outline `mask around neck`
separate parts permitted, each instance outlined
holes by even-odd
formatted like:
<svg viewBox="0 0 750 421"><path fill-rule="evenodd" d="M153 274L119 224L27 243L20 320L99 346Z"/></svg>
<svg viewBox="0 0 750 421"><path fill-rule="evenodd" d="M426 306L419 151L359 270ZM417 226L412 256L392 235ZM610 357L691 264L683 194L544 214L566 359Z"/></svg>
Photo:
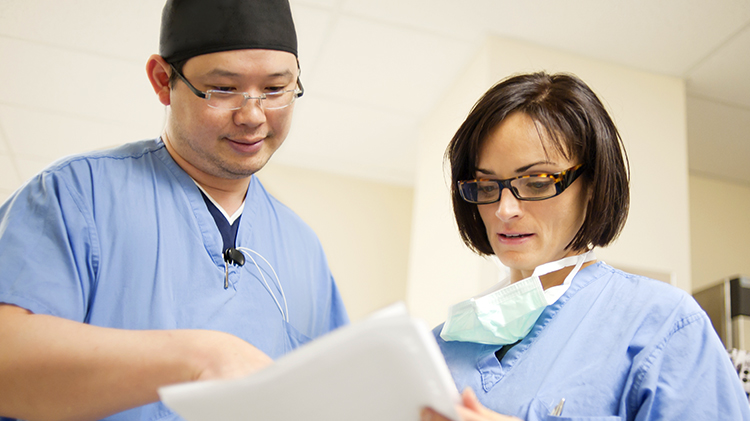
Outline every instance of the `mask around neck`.
<svg viewBox="0 0 750 421"><path fill-rule="evenodd" d="M440 334L442 340L469 342L497 345L504 345L514 343L527 335L545 308L559 299L569 287L574 277L584 263L597 259L592 251L583 254L565 258L538 266L530 277L507 285L507 281L498 283L500 287L479 296L456 304L449 309L449 315ZM570 266L575 266L567 276L561 285L543 289L540 277Z"/></svg>

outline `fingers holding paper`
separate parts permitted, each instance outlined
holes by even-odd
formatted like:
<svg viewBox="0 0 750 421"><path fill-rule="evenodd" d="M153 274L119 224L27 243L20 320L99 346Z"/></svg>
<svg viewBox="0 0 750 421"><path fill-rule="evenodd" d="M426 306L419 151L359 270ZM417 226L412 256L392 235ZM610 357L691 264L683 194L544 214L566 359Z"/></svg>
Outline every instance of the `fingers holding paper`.
<svg viewBox="0 0 750 421"><path fill-rule="evenodd" d="M451 420L438 413L430 408L424 408L421 414L421 421L520 421L518 418L499 414L486 408L480 403L472 389L466 388L461 395L462 405L457 407L457 411L459 415L459 420Z"/></svg>

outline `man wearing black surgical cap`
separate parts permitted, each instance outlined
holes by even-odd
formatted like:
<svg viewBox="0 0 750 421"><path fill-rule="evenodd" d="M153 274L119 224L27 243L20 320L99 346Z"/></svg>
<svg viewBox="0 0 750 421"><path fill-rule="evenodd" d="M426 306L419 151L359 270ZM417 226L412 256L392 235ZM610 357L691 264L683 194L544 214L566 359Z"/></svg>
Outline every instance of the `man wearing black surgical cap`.
<svg viewBox="0 0 750 421"><path fill-rule="evenodd" d="M288 0L168 0L163 12L159 55L148 58L147 74L160 102L167 107L167 123L160 138L62 159L40 173L0 207L0 356L0 419L60 419L175 420L179 418L158 401L158 387L179 382L236 377L251 374L277 357L349 321L316 235L291 211L267 193L254 175L287 138L295 102L303 93L297 57L297 40Z"/></svg>

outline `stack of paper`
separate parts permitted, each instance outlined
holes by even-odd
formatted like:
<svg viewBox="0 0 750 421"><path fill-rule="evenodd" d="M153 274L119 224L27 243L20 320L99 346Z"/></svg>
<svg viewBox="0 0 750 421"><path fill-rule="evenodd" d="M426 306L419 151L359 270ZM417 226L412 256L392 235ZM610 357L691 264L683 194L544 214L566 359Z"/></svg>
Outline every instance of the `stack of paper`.
<svg viewBox="0 0 750 421"><path fill-rule="evenodd" d="M271 366L245 378L230 380L187 383L160 388L159 393L163 402L188 421L306 420L347 421L416 421L423 406L429 406L453 419L457 419L455 406L459 401L459 396L446 365L433 336L426 324L409 316L403 311L391 311L332 332L282 357Z"/></svg>

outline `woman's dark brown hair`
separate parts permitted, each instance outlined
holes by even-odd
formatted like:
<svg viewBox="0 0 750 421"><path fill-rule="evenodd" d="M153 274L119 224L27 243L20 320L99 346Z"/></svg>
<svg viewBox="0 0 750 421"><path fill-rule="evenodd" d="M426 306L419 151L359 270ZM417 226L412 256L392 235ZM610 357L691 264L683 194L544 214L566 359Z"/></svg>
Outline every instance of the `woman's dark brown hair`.
<svg viewBox="0 0 750 421"><path fill-rule="evenodd" d="M485 93L475 105L452 139L444 155L451 167L451 193L454 213L461 237L468 247L482 255L493 254L477 205L466 202L460 197L457 181L475 179L479 151L492 130L512 113L521 112L532 118L538 128L545 149L550 147L566 158L584 164L585 171L581 177L590 193L583 224L569 245L569 249L580 251L609 244L619 235L626 221L629 205L629 174L627 158L620 136L612 120L596 94L581 79L569 74L549 74L541 72L513 76L498 83Z"/></svg>

